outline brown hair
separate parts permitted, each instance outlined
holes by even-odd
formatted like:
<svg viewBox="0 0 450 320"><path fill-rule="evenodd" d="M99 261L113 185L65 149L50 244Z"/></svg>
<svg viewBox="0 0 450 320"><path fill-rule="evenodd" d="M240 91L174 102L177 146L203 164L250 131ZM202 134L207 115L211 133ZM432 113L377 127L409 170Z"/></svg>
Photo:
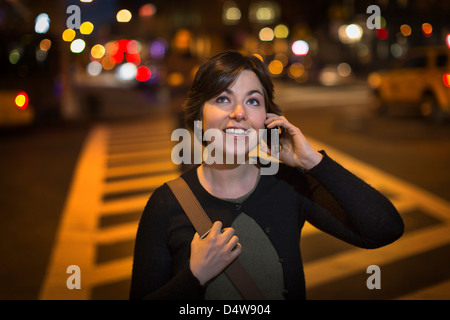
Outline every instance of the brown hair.
<svg viewBox="0 0 450 320"><path fill-rule="evenodd" d="M282 111L273 100L273 84L264 64L260 59L253 55L243 55L236 51L225 51L210 58L200 66L196 74L184 105L185 123L188 129L193 130L194 120L200 120L202 115L203 106L205 102L220 94L232 85L242 70L249 70L254 72L257 76L262 85L266 108L266 112L269 112L281 115Z"/></svg>

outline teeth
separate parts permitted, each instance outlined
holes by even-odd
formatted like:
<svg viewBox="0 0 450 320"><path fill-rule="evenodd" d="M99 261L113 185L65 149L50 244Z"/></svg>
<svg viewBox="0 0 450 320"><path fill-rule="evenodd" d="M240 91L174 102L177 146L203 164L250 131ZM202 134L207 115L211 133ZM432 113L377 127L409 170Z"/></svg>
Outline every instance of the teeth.
<svg viewBox="0 0 450 320"><path fill-rule="evenodd" d="M224 131L227 133L238 135L244 135L248 134L248 130L239 129L235 128L228 128Z"/></svg>

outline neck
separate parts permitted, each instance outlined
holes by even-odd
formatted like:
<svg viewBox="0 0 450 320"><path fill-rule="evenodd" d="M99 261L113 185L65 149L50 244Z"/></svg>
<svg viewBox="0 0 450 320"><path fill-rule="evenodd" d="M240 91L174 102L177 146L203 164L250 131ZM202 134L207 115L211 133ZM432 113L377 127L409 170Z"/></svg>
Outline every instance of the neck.
<svg viewBox="0 0 450 320"><path fill-rule="evenodd" d="M200 182L207 191L217 197L224 198L236 198L242 196L251 191L255 184L259 175L259 168L253 164L211 164L209 165L204 163L198 167L197 171Z"/></svg>

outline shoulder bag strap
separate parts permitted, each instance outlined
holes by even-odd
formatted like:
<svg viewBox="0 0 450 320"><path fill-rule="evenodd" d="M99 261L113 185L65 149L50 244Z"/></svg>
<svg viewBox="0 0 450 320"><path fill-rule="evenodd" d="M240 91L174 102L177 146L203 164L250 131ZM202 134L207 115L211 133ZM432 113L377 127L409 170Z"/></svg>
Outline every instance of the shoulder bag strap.
<svg viewBox="0 0 450 320"><path fill-rule="evenodd" d="M185 181L180 177L178 178L167 182L172 191L196 230L200 236L206 233L212 227L212 223L208 216ZM242 297L246 300L265 300L265 298L250 276L236 258L224 271L225 273Z"/></svg>

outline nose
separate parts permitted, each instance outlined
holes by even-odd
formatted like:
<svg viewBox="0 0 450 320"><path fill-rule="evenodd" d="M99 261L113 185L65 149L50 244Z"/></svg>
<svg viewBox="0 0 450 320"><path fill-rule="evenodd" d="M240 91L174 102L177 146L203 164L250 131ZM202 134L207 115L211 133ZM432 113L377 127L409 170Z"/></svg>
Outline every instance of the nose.
<svg viewBox="0 0 450 320"><path fill-rule="evenodd" d="M232 113L228 114L230 118L234 118L238 121L244 120L248 117L247 116L245 109L241 104L237 104Z"/></svg>

